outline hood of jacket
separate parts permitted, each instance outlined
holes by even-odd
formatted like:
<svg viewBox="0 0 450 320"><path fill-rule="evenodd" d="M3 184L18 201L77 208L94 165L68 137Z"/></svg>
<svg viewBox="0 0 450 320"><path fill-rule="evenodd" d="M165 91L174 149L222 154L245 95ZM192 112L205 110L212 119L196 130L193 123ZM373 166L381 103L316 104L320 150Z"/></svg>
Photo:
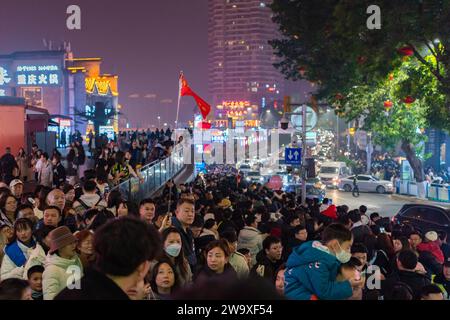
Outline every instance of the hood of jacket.
<svg viewBox="0 0 450 320"><path fill-rule="evenodd" d="M242 241L250 241L254 239L257 236L261 234L261 232L255 228L246 226L240 232L239 236Z"/></svg>
<svg viewBox="0 0 450 320"><path fill-rule="evenodd" d="M45 261L45 268L46 268L51 265L56 266L64 270L66 270L69 266L76 265L81 266L81 262L78 256L75 256L75 257L71 259L67 259L63 258L56 254L48 254Z"/></svg>

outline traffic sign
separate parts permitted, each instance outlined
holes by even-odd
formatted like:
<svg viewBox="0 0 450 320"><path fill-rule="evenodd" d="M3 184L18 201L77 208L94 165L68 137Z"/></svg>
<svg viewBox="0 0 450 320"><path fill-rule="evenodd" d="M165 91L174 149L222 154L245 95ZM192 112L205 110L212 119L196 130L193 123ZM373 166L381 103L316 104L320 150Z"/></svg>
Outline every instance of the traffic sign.
<svg viewBox="0 0 450 320"><path fill-rule="evenodd" d="M285 164L290 165L301 165L301 161L302 149L300 148L285 148Z"/></svg>

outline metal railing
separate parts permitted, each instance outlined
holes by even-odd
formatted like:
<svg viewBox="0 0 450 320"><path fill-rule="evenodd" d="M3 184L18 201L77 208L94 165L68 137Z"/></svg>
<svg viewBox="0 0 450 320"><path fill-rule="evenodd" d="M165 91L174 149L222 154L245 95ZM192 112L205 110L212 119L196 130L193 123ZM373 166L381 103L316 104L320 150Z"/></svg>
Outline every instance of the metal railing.
<svg viewBox="0 0 450 320"><path fill-rule="evenodd" d="M135 203L139 203L143 199L150 196L157 191L168 181L176 176L184 167L183 148L180 144L174 148L174 149L169 157L161 160L155 161L141 168L139 172L144 181L141 183L138 178L132 177L116 186L111 190L119 190L124 198Z"/></svg>

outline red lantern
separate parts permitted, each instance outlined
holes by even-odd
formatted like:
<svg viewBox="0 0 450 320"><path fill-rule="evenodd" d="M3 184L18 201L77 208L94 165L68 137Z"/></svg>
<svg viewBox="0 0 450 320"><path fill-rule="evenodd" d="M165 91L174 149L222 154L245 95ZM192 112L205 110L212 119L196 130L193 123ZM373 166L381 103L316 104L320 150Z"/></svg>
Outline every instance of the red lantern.
<svg viewBox="0 0 450 320"><path fill-rule="evenodd" d="M393 105L393 104L390 100L386 100L384 103L384 107L389 110Z"/></svg>
<svg viewBox="0 0 450 320"><path fill-rule="evenodd" d="M299 72L302 77L305 75L305 71L306 71L304 67L303 66L299 68Z"/></svg>
<svg viewBox="0 0 450 320"><path fill-rule="evenodd" d="M414 50L413 47L409 46L405 46L403 47L398 49L398 53L404 56L412 56L414 54Z"/></svg>
<svg viewBox="0 0 450 320"><path fill-rule="evenodd" d="M392 74L393 73L389 74L389 79L391 82L394 78L394 75Z"/></svg>
<svg viewBox="0 0 450 320"><path fill-rule="evenodd" d="M337 101L338 100L342 100L344 98L342 94L341 93L337 93L335 97Z"/></svg>
<svg viewBox="0 0 450 320"><path fill-rule="evenodd" d="M359 64L363 64L367 61L367 57L363 56L359 56L357 60L357 61Z"/></svg>
<svg viewBox="0 0 450 320"><path fill-rule="evenodd" d="M415 102L416 99L410 96L408 96L404 98L403 101L405 104L413 104L411 103Z"/></svg>

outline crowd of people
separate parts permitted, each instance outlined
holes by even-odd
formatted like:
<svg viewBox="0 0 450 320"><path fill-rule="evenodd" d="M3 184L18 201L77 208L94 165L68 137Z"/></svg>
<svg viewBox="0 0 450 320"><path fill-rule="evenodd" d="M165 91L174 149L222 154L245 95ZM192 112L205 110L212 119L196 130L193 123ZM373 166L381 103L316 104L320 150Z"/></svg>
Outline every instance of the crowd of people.
<svg viewBox="0 0 450 320"><path fill-rule="evenodd" d="M241 181L235 168L230 166L212 166L189 183L177 184L170 180L160 193L139 203L128 202L117 188L109 192L109 183L118 183L135 174L139 177L136 136L127 152L105 146L95 158L95 169L87 170L79 183L72 185L62 177L57 155L52 155L51 162L45 154L43 167L51 166L52 179L44 179L44 170L40 170L34 193L23 193L23 183L2 158L2 183L0 187L0 299L126 299L143 300L197 298L236 298L246 294L245 298L280 298L308 300L349 299L375 300L447 299L450 286L450 248L446 241L448 236L429 229L424 235L408 225L397 225L362 206L352 210L346 205L336 206L327 199L321 201L309 199L304 207L296 194L270 189L263 185ZM248 288L265 288L252 291Z"/></svg>

